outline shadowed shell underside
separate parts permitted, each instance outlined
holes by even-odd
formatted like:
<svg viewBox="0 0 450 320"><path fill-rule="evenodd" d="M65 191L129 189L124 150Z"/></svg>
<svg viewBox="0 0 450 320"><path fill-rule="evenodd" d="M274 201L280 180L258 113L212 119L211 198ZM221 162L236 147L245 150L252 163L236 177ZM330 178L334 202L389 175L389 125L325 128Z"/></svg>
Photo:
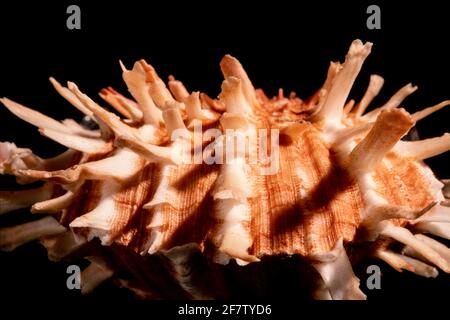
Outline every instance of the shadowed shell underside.
<svg viewBox="0 0 450 320"><path fill-rule="evenodd" d="M110 278L144 298L225 298L233 296L221 267L230 263L243 270L269 259L297 257L311 280L308 289L316 299L365 299L351 265L360 259L379 258L400 271L404 269L426 277L436 277L439 269L450 273L450 249L435 239L450 238L449 180L439 181L422 160L450 150L450 135L418 141L401 140L418 121L450 103L446 101L412 114L399 107L403 100L417 89L410 84L403 87L383 105L367 113L366 109L381 89L384 79L372 74L366 93L360 101L348 100L349 93L364 61L371 51L372 44L354 40L343 63L331 62L323 87L307 100L279 95L270 99L260 90L255 90L241 64L233 57L226 55L220 65L225 79L219 96L213 99L201 92L189 92L181 82L170 76L167 87L149 63L139 60L130 71L120 62L123 78L133 99L128 98L109 87L100 91L100 96L111 108L104 108L83 93L70 81L66 88L50 77L51 84L67 101L96 123L96 129L90 130L71 119L57 121L7 98L0 99L6 108L18 117L39 128L41 134L67 147L67 151L53 158L43 160L29 149L17 147L13 142L0 142L0 173L15 176L18 183L27 184L42 181L40 186L25 190L0 192L0 214L31 207L32 222L0 229L0 249L8 251L38 238L52 261L86 258L91 263L81 274L82 292L86 293Z"/></svg>

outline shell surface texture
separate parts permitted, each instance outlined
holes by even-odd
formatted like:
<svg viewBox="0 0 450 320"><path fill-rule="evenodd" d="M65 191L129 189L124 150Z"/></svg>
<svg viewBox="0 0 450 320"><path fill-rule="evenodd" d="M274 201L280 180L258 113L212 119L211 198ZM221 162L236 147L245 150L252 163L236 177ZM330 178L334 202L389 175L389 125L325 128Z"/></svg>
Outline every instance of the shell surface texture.
<svg viewBox="0 0 450 320"><path fill-rule="evenodd" d="M354 40L343 62L331 62L322 87L310 98L303 100L292 94L286 98L282 90L272 99L254 87L239 60L226 54L220 64L224 79L219 97L213 98L201 92L190 92L183 83L171 76L165 83L151 65L139 59L130 70L120 61L123 79L129 92L123 95L110 87L100 90L102 102L91 99L74 83L61 84L53 78L49 79L57 92L84 115L87 121L79 123L71 119L56 120L7 98L1 98L2 104L16 116L37 127L41 134L69 149L54 158L41 158L31 150L8 142L0 142L0 174L14 176L18 184L31 186L13 191L0 191L0 214L13 215L18 209L31 208L32 217L28 223L0 227L0 250L9 251L36 239L46 248L50 261L75 261L86 258L89 263L81 272L81 291L88 294L104 281L112 281L144 299L209 299L234 297L229 282L230 272L223 269L232 266L235 282L253 282L264 288L264 279L258 265L284 265L288 259L306 275L305 289L314 299L366 299L352 266L363 259L380 259L398 271L406 270L425 277L436 277L439 270L450 273L450 250L439 239L450 239L450 182L438 180L423 160L450 150L450 134L425 140L409 141L403 139L418 121L450 104L448 100L412 114L402 108L402 101L418 88L408 83L384 104L365 112L382 87L384 79L372 74L366 93L358 103L349 99L349 93L365 60L371 52L372 44Z"/></svg>

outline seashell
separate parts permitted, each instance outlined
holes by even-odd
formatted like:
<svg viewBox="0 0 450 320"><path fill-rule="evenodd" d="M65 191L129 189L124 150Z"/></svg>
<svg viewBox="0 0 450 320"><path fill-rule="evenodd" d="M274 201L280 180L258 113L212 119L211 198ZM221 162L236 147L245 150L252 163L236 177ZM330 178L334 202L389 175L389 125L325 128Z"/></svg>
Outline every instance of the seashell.
<svg viewBox="0 0 450 320"><path fill-rule="evenodd" d="M418 88L409 84L403 87L385 104L366 113L366 109L381 89L384 81L379 75L372 75L366 92L360 102L349 100L349 92L373 45L356 40L351 45L343 63L331 63L324 84L312 98L302 100L292 95L286 98L281 90L275 98L268 98L261 89L256 90L238 60L226 54L220 64L225 79L219 96L215 99L199 92L189 92L182 82L170 76L168 87L150 64L140 59L130 71L121 61L122 76L134 101L110 87L100 90L100 96L116 113L108 111L83 93L73 82L65 87L50 77L54 88L71 104L98 125L91 131L72 120L58 121L6 98L0 100L10 112L38 128L41 134L67 147L68 151L54 158L44 159L10 142L0 142L0 174L14 175L20 184L43 181L42 186L21 191L0 191L0 214L30 207L32 213L44 217L21 225L0 228L0 249L8 251L29 241L38 240L47 249L49 258L54 261L87 258L91 263L82 273L82 293L88 293L101 283L113 278L119 286L128 288L141 298L226 298L234 295L224 276L224 264L232 267L237 284L261 276L260 264L281 265L286 256L308 277L307 290L316 299L365 299L351 266L359 259L379 258L399 271L407 270L426 277L436 277L439 269L450 273L450 249L425 233L450 240L449 180L439 181L422 160L450 150L450 134L419 141L401 140L418 121L450 104L446 101L412 114L400 107L403 100Z"/></svg>

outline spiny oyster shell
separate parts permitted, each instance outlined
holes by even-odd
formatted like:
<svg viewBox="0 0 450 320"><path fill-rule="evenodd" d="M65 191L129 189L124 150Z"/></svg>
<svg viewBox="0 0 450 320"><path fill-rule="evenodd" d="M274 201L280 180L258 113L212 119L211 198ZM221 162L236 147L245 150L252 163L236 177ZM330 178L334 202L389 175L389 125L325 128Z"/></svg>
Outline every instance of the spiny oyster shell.
<svg viewBox="0 0 450 320"><path fill-rule="evenodd" d="M0 229L0 247L7 251L36 238L47 248L50 260L86 258L92 262L82 273L82 292L88 292L110 277L145 298L221 298L229 296L221 267L234 259L239 265L256 264L265 257L297 256L311 269L313 296L320 299L365 299L352 269L352 262L369 257L382 259L396 269L405 269L427 277L437 277L437 268L450 272L450 249L424 233L450 239L450 217L448 181L439 182L422 160L450 149L450 135L419 141L402 141L415 122L448 105L448 100L411 115L399 107L403 100L417 88L409 84L399 90L386 104L367 113L366 109L383 85L383 78L372 74L367 92L358 104L346 98L373 44L356 40L351 45L344 64L331 62L324 85L315 95L304 101L292 95L287 99L281 90L277 97L268 99L261 90L255 90L240 63L230 55L224 57L220 65L225 78L218 100L198 92L189 93L182 83L170 76L167 88L153 68L142 59L130 71L121 63L123 78L134 100L125 97L111 88L101 90L100 95L117 113L107 111L81 92L74 83L69 82L67 88L50 78L56 90L70 103L98 124L98 130L89 130L70 119L60 122L5 98L0 101L16 116L38 127L41 134L68 147L68 151L52 159L42 159L30 151L8 142L0 143L0 173L14 175L21 184L44 180L42 187L25 191L2 191L0 195L0 214L31 206L31 212L45 217L22 225ZM239 147L238 141L246 143L240 153L229 148Z"/></svg>

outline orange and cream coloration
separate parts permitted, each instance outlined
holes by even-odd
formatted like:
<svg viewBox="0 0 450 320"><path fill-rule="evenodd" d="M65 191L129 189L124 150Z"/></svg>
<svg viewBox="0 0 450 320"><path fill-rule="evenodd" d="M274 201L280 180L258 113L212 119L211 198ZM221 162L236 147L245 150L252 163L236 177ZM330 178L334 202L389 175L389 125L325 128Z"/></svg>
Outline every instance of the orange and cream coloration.
<svg viewBox="0 0 450 320"><path fill-rule="evenodd" d="M281 90L278 96L270 99L260 90L255 90L241 64L232 56L225 56L220 64L225 80L217 100L198 92L190 93L181 82L170 76L167 87L152 66L140 59L130 71L120 62L124 80L133 99L127 98L111 88L100 90L100 96L115 112L108 111L83 93L70 81L66 88L50 77L54 88L71 104L98 124L98 130L88 130L71 119L57 121L6 98L0 99L6 108L18 117L39 128L41 134L67 147L67 151L55 158L42 159L29 150L6 141L0 144L0 173L14 175L20 185L42 180L42 186L28 191L0 191L0 214L30 207L35 219L25 224L0 229L0 249L8 251L37 238L47 250L51 260L85 257L91 262L81 275L82 292L89 292L97 285L110 278L145 298L213 298L225 296L217 267L235 261L238 265L257 264L266 257L298 256L315 270L313 297L320 299L365 299L351 265L359 259L378 257L399 271L404 269L426 277L436 277L439 269L450 273L450 249L436 240L440 237L450 239L449 181L439 181L422 160L450 150L450 135L419 141L400 140L419 120L448 105L447 101L412 114L399 107L403 100L418 88L408 85L402 88L385 104L367 113L366 109L383 85L383 78L372 74L367 91L358 104L347 98L364 61L371 51L372 43L352 42L344 63L331 62L323 88L307 100L284 96ZM264 134L269 158L277 149L275 170L263 173L260 169L272 164L258 156L255 161L248 161L255 151L249 148L223 163L207 160L227 152L227 139L249 139ZM183 156L199 146L192 145L193 135L200 135L201 146L206 146L200 162L185 162ZM195 271L198 256L205 260L200 277ZM220 135L201 134L213 128ZM239 134L230 137L225 134L227 128ZM275 129L279 134L279 139L268 138ZM193 129L201 124L201 133Z"/></svg>

